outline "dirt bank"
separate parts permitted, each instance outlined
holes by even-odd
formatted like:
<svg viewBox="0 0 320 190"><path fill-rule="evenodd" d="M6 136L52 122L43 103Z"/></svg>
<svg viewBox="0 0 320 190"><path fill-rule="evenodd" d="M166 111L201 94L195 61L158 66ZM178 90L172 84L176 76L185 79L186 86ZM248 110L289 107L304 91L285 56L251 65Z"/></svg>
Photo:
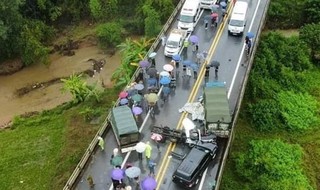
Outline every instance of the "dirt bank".
<svg viewBox="0 0 320 190"><path fill-rule="evenodd" d="M51 63L49 67L42 64L36 64L25 68L11 75L4 76L0 76L0 91L2 96L0 96L0 126L1 126L9 122L15 115L19 115L28 112L40 111L53 108L63 103L71 100L71 95L67 93L63 94L61 93L62 83L54 79L67 77L74 73L80 73L92 69L91 62L88 62L88 59L105 59L106 63L103 68L100 74L93 78L88 76L87 83L94 83L99 81L97 80L103 80L103 83L107 86L112 86L110 79L112 74L119 65L120 63L120 57L118 53L116 53L111 57L103 53L100 49L95 46L84 46L77 50L75 50L75 56L62 56L57 53L51 55L50 57ZM35 86L35 89L21 96L17 96L16 91L31 86ZM47 81L56 81L47 85L40 85L43 84L48 84Z"/></svg>

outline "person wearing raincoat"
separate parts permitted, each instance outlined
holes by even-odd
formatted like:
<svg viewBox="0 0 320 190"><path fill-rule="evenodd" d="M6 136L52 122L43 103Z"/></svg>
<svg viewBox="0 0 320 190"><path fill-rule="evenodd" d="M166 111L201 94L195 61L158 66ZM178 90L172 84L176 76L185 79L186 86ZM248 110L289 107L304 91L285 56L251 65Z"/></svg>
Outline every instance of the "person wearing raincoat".
<svg viewBox="0 0 320 190"><path fill-rule="evenodd" d="M103 152L105 144L105 143L102 137L99 136L97 139L98 139L98 144Z"/></svg>
<svg viewBox="0 0 320 190"><path fill-rule="evenodd" d="M151 157L152 149L152 148L149 141L146 143L145 155L147 160L147 165L149 162Z"/></svg>

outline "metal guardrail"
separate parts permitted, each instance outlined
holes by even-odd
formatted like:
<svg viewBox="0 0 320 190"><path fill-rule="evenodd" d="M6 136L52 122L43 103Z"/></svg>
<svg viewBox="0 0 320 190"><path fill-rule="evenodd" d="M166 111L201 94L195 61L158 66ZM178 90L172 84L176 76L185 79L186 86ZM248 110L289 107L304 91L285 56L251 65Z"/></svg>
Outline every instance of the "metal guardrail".
<svg viewBox="0 0 320 190"><path fill-rule="evenodd" d="M248 64L246 72L246 77L245 75L243 86L240 93L240 96L238 96L236 108L235 115L232 125L232 129L230 134L230 138L228 140L227 146L223 156L222 162L219 168L218 177L215 188L215 190L218 190L220 186L222 178L222 176L226 162L230 149L231 146L234 139L234 130L233 130L237 122L242 102L249 76L252 65L254 58L255 57L251 56L249 60L248 59ZM266 6L265 6L262 18L258 28L257 36L254 41L254 44L258 44L260 40L260 35L263 28L265 24L266 20L265 20L267 13L268 7L269 9L270 0L268 0ZM252 50L252 54L253 55L254 55L257 49L258 45L255 45Z"/></svg>
<svg viewBox="0 0 320 190"><path fill-rule="evenodd" d="M93 153L98 143L98 139L97 138L98 136L102 136L110 129L110 125L109 120L111 116L111 112L109 112L109 113L99 130L89 145L80 161L79 162L64 187L63 190L69 190L73 189L75 184L85 168L86 168L87 164ZM159 44L161 40L161 38L168 30L169 29L180 10L185 0L180 0L180 1L170 16L152 45L147 53L147 55L145 58L151 53L155 51ZM130 84L135 81L140 71L140 68L138 68L133 75L129 83ZM120 100L118 99L115 104L114 107L118 104Z"/></svg>

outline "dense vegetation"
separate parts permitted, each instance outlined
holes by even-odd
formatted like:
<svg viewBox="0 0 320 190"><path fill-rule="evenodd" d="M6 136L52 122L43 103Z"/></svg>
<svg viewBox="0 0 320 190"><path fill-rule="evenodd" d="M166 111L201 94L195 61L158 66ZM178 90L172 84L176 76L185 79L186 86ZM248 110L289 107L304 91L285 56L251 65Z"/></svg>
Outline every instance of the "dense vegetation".
<svg viewBox="0 0 320 190"><path fill-rule="evenodd" d="M74 74L64 80L64 91L71 93L73 97L73 101L52 110L29 116L20 116L15 118L11 129L0 130L0 148L1 152L0 163L0 189L61 189L69 178L104 119L117 98L120 89L127 84L136 68L135 64L143 59L154 39L172 12L179 0L163 0L159 1L147 0L134 1L130 0L71 0L67 1L57 0L14 0L0 2L0 64L5 60L19 57L26 66L37 62L48 63L49 52L54 39L60 35L60 31L71 26L75 27L83 23L89 23L94 27L95 35L99 42L100 47L104 49L111 48L118 48L121 52L121 65L113 75L115 87L102 90L97 90L96 86L90 86L85 83L83 76ZM137 35L148 37L136 40L124 37ZM90 124L93 118L99 123Z"/></svg>
<svg viewBox="0 0 320 190"><path fill-rule="evenodd" d="M37 62L48 63L49 45L53 43L54 37L58 35L60 30L69 25L76 25L84 20L98 23L97 30L97 34L101 42L101 47L114 47L120 43L123 38L129 34L132 35L137 34L149 37L153 37L159 33L161 26L172 12L178 0L164 0L160 1L144 0L137 1L125 0L72 0L68 1L58 0L12 0L10 1L1 1L0 4L0 63L7 59L20 57L25 65L28 65Z"/></svg>
<svg viewBox="0 0 320 190"><path fill-rule="evenodd" d="M252 190L257 189L272 190L289 189L300 190L317 189L320 185L319 179L320 175L320 140L320 123L319 117L320 89L319 47L320 33L319 10L320 0L292 1L272 0L268 14L267 28L300 28L298 36L285 37L276 32L265 32L262 36L250 75L237 125L235 129L235 136L222 181L221 189L229 190L248 189ZM287 8L292 6L296 8Z"/></svg>

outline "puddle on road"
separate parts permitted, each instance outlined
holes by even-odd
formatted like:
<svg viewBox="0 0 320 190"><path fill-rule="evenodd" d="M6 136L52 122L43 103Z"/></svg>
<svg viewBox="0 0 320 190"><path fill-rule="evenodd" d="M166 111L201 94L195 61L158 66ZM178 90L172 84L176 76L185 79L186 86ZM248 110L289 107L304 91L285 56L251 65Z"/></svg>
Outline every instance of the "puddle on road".
<svg viewBox="0 0 320 190"><path fill-rule="evenodd" d="M50 57L51 61L51 65L48 67L42 64L36 64L28 67L12 75L6 76L0 76L0 92L2 96L0 96L0 126L10 121L14 116L33 111L40 111L53 108L65 102L70 101L72 97L69 93L62 93L60 89L62 88L63 84L61 83L56 83L47 87L44 87L34 90L23 96L19 97L15 96L15 91L26 86L51 80L55 78L67 77L74 73L79 73L92 68L91 62L86 61L89 59L99 59L106 58L106 63L100 74L93 78L88 77L87 81L89 84L93 83L102 78L105 85L108 87L112 86L110 79L112 74L120 64L120 55L117 53L111 57L108 55L103 54L101 50L95 46L80 48L74 56L68 57L55 54Z"/></svg>

